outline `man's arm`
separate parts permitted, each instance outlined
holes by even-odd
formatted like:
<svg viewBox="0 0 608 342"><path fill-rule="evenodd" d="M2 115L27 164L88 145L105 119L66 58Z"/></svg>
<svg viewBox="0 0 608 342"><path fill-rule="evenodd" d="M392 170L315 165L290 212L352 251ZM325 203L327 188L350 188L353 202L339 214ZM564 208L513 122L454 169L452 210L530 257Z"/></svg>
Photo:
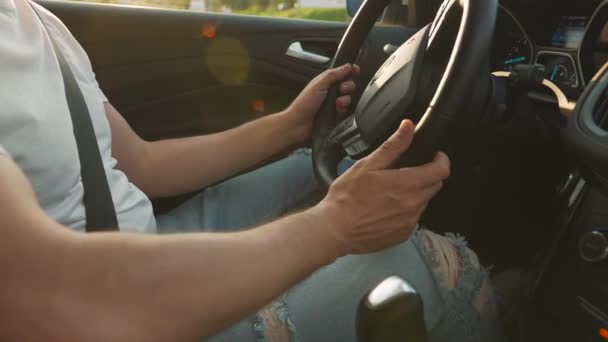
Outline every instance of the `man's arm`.
<svg viewBox="0 0 608 342"><path fill-rule="evenodd" d="M124 119L110 104L106 102L106 111L111 125L113 154L118 161L117 168L125 172L131 181L135 184L151 198L173 196L201 189L237 174L284 150L297 141L291 137L290 125L283 114L275 114L220 133L186 138L147 142L140 139L132 130Z"/></svg>
<svg viewBox="0 0 608 342"><path fill-rule="evenodd" d="M248 316L320 267L343 255L374 252L407 240L428 201L440 190L442 180L449 176L449 160L441 153L433 163L417 168L398 170L385 170L411 143L414 129L412 123L405 123L396 134L372 155L358 163L335 182L326 198L317 206L304 212L246 232L226 234L198 234L163 236L134 235L114 233L78 234L54 222L41 210L25 177L8 157L0 157L0 341L111 341L120 342L189 341L214 334Z"/></svg>
<svg viewBox="0 0 608 342"><path fill-rule="evenodd" d="M80 234L72 232L49 219L39 207L30 186L20 171L8 158L0 156L0 275L2 281L0 285L0 341L178 341L191 340L212 334L244 318L316 269L338 257L338 251L328 237L330 223L319 210L308 211L247 232L232 234L200 234L165 236L153 236L118 234Z"/></svg>
<svg viewBox="0 0 608 342"><path fill-rule="evenodd" d="M324 99L330 85L345 80L359 70L357 66L346 65L340 68L327 71L315 79L311 83L286 111L266 117L225 132L210 135L153 142L145 142L136 135L124 119L111 104L106 103L106 113L111 126L112 136L112 152L118 163L117 167L126 173L132 182L153 198L170 196L198 190L228 178L251 167L296 144L304 142L310 135L314 117ZM346 81L341 84L340 89L343 96L337 99L336 108L343 112L350 104L350 94L356 89L353 81Z"/></svg>

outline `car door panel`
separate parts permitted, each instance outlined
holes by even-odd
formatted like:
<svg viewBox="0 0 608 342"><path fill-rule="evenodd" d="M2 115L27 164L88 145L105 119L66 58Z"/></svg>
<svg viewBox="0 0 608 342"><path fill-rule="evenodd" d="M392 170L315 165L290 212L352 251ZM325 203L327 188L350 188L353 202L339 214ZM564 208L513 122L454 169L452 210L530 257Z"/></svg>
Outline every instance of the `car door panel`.
<svg viewBox="0 0 608 342"><path fill-rule="evenodd" d="M310 79L327 68L327 64L321 65L298 60L286 55L287 48L295 41L301 41L307 50L329 55L334 52L347 25L343 23L232 15L200 12L168 10L62 1L39 1L42 5L56 14L67 26L89 54L100 85L109 99L141 136L151 140L216 132L285 108ZM363 82L370 78L372 72L383 62L382 45L386 43L399 44L413 34L412 30L394 26L379 26L372 34L362 55ZM227 41L234 46L222 48L213 48ZM222 79L222 74L228 74L227 79Z"/></svg>

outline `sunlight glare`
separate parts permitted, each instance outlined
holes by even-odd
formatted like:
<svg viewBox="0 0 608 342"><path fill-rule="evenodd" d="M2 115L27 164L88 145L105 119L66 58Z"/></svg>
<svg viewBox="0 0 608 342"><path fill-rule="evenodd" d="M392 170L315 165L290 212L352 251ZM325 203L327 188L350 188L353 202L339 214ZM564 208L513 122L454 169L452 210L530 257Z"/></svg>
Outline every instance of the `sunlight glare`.
<svg viewBox="0 0 608 342"><path fill-rule="evenodd" d="M206 65L213 77L225 85L239 85L244 83L248 80L251 69L251 62L248 50L241 41L235 38L227 37L218 37L211 41L206 51Z"/></svg>

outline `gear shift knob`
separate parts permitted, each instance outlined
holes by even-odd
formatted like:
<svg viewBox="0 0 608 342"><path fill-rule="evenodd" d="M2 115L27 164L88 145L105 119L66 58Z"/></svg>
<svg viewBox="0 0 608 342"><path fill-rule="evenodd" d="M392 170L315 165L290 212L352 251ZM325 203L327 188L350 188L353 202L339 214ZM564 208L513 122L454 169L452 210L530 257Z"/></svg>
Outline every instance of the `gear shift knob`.
<svg viewBox="0 0 608 342"><path fill-rule="evenodd" d="M422 300L417 291L409 283L396 276L387 279L364 296L361 301L358 309L356 323L358 342L427 342L427 337Z"/></svg>

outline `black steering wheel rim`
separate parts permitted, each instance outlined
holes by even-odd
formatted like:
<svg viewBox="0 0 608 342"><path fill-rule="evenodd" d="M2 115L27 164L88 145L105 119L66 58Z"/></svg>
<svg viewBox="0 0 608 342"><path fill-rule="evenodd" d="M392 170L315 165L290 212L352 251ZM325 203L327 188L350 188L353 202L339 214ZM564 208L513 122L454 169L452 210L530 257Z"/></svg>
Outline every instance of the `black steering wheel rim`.
<svg viewBox="0 0 608 342"><path fill-rule="evenodd" d="M423 164L430 161L438 150L448 144L445 133L451 128L453 121L459 119L457 110L462 104L465 94L473 85L480 66L487 57L494 30L498 5L496 0L446 0L442 5L434 22L419 32L429 42L421 45L427 47L440 40L436 37L442 32L446 16L454 9L461 11L460 26L454 42L452 52L436 90L416 128L416 135L411 148L403 157L398 166L413 166ZM313 136L313 167L317 178L322 185L329 187L337 177L337 165L346 154L343 147L334 143L329 139L337 125L338 117L334 104L339 91L333 86L316 118ZM331 64L332 68L355 61L362 46L372 28L390 0L366 0L353 19L342 40Z"/></svg>
<svg viewBox="0 0 608 342"><path fill-rule="evenodd" d="M596 74L578 99L577 104L572 117L568 121L565 132L565 137L570 149L578 160L583 163L588 174L605 186L608 185L608 138L606 109L608 105L608 63L606 63Z"/></svg>

